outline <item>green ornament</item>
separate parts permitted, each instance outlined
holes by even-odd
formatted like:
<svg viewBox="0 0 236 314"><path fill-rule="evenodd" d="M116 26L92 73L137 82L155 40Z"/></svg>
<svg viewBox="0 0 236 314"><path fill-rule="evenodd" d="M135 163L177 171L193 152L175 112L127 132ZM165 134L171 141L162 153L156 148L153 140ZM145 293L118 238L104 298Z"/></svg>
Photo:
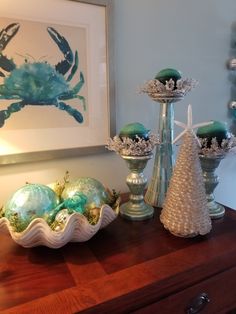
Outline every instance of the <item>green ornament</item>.
<svg viewBox="0 0 236 314"><path fill-rule="evenodd" d="M177 80L181 79L182 75L180 74L182 73L177 70L170 68L166 68L157 73L156 77L155 75L155 79L156 79L161 82L161 83L166 84L166 81L169 81L171 79L175 82L175 86L177 81Z"/></svg>
<svg viewBox="0 0 236 314"><path fill-rule="evenodd" d="M196 133L199 138L206 138L207 140L207 146L209 147L211 146L211 142L213 138L217 138L216 139L219 145L221 145L223 139L229 139L230 135L227 125L225 122L215 121L212 122L214 123L198 128L197 133Z"/></svg>
<svg viewBox="0 0 236 314"><path fill-rule="evenodd" d="M87 197L82 193L78 191L74 193L72 193L71 197L70 197L66 199L62 202L54 209L51 211L47 218L47 222L51 227L55 220L55 219L59 212L60 212L65 209L67 209L67 213L70 214L76 213L84 214L85 210L85 205L87 202Z"/></svg>
<svg viewBox="0 0 236 314"><path fill-rule="evenodd" d="M85 212L85 206L87 202L87 198L84 194L80 192L76 192L71 198L66 199L63 203L64 207L68 209L70 213L77 212L78 212L82 214Z"/></svg>
<svg viewBox="0 0 236 314"><path fill-rule="evenodd" d="M131 123L124 126L121 130L119 134L119 135L121 138L126 137L133 139L137 139L137 136L143 139L148 140L149 138L149 134L150 130L146 129L141 123L135 122L136 123Z"/></svg>
<svg viewBox="0 0 236 314"><path fill-rule="evenodd" d="M15 231L20 232L27 228L27 227L32 220L36 218L42 218L46 220L50 214L59 203L59 198L56 194L52 189L45 185L37 184L27 184L16 191L9 200L3 208L5 217L8 219L11 225Z"/></svg>
<svg viewBox="0 0 236 314"><path fill-rule="evenodd" d="M83 199L85 200L86 198L86 203L84 203L83 205L87 211L88 210L95 208L101 208L103 204L109 204L110 202L110 196L103 184L101 183L97 180L93 178L85 177L81 177L76 180L71 182L67 184L61 196L64 202L68 199L72 199L75 194L79 195L78 192L80 193L80 198L83 194L82 203L83 203Z"/></svg>

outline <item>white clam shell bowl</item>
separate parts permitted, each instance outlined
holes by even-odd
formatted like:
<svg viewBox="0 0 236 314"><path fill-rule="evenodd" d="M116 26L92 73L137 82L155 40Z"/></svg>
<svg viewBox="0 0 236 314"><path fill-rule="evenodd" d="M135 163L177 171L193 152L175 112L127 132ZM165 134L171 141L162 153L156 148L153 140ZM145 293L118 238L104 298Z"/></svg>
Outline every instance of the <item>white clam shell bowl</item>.
<svg viewBox="0 0 236 314"><path fill-rule="evenodd" d="M79 213L74 213L70 215L63 229L64 230L56 231L52 230L45 220L41 218L37 218L32 221L24 231L20 232L15 232L11 226L7 218L4 217L0 219L0 228L1 232L10 234L13 240L20 245L27 248L38 246L46 246L50 248L59 248L63 246L69 242L84 242L88 240L94 236L99 230L105 227L109 224L116 218L118 214L117 210L113 210L109 205L105 204L101 208L99 217L98 222L94 225L90 224L85 216Z"/></svg>

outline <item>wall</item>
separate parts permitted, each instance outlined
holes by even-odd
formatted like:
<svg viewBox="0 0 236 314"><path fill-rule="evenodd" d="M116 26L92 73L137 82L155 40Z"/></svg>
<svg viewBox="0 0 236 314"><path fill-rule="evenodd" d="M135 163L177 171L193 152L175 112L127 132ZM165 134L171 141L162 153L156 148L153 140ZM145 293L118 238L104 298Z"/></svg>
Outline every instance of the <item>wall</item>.
<svg viewBox="0 0 236 314"><path fill-rule="evenodd" d="M229 72L225 66L231 52L230 46L233 35L233 25L236 19L236 4L234 0L221 1L203 0L198 1L180 0L176 1L166 0L149 0L145 1L129 0L117 0L115 13L116 21L115 25L117 98L118 112L118 128L130 121L141 121L152 129L156 128L158 113L158 104L154 103L144 95L137 95L137 89L144 81L154 77L161 68L172 67L181 70L184 76L196 78L199 82L199 86L182 101L175 105L175 119L185 122L187 105L191 103L193 107L193 117L195 123L211 120L227 121L231 126L232 120L228 114L227 103L229 102L231 85L229 81ZM215 192L216 199L223 203L236 208L236 201L233 183L236 177L234 169L236 165L235 156L223 161L218 171L220 178L220 183ZM181 131L176 128L176 132Z"/></svg>
<svg viewBox="0 0 236 314"><path fill-rule="evenodd" d="M159 70L166 67L173 67L181 70L184 76L199 79L199 86L182 101L175 105L175 116L177 120L185 121L187 104L192 103L194 122L200 122L212 119L232 122L227 111L227 104L230 99L230 91L229 74L226 68L226 62L229 57L232 32L231 28L236 19L236 5L235 0L201 0L197 1L189 0L114 0L114 29L116 89L117 119L117 131L126 123L138 121L155 131L157 130L158 104L152 102L147 96L138 94L138 88L144 81L154 77ZM122 191L128 190L125 184L125 177L128 172L124 163L119 157L112 153L107 154L17 165L1 166L0 187L0 203L4 202L8 196L26 181L46 183L51 182L63 177L65 171L69 170L72 177L83 176L93 176L100 180L110 187ZM230 162L224 161L219 170L221 180L216 192L216 199L236 209L236 199L234 199L233 178L235 165L234 158L230 158ZM145 173L150 176L152 168L152 162L150 162ZM32 4L34 0L24 0L24 3ZM56 2L64 0L44 0Z"/></svg>

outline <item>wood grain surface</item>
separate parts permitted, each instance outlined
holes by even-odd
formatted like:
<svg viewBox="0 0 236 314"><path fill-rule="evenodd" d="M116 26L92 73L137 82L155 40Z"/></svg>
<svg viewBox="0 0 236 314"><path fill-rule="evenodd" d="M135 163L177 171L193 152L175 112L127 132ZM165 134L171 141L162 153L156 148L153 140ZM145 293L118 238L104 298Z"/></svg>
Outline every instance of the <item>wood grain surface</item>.
<svg viewBox="0 0 236 314"><path fill-rule="evenodd" d="M155 306L175 295L214 276L232 269L236 266L236 212L227 208L225 217L213 222L213 230L207 236L188 239L175 237L165 230L159 220L160 210L156 209L154 218L143 222L132 222L119 217L106 228L98 232L92 239L85 243L70 243L60 249L55 250L43 247L27 249L21 247L14 243L8 235L0 234L0 313L15 314L27 313L31 314L38 313L60 314L83 313L128 313L133 312L142 313L152 313L151 308L146 312L150 304L154 304L153 313L157 312ZM168 313L163 310L159 313Z"/></svg>

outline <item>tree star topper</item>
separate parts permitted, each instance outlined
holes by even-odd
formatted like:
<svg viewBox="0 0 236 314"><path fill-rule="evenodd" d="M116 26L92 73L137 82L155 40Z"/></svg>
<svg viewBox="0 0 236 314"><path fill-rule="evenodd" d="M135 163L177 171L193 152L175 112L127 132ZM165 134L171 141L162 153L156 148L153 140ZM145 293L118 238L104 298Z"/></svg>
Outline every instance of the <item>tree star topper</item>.
<svg viewBox="0 0 236 314"><path fill-rule="evenodd" d="M194 129L197 128L204 126L209 125L213 123L213 121L200 123L196 124L193 125L192 120L192 108L190 104L189 103L188 107L187 124L185 124L179 121L174 121L176 125L177 125L183 128L184 130L174 139L173 143L176 143L185 133L189 131L193 134L196 139L199 146L201 147L199 140L194 132Z"/></svg>

